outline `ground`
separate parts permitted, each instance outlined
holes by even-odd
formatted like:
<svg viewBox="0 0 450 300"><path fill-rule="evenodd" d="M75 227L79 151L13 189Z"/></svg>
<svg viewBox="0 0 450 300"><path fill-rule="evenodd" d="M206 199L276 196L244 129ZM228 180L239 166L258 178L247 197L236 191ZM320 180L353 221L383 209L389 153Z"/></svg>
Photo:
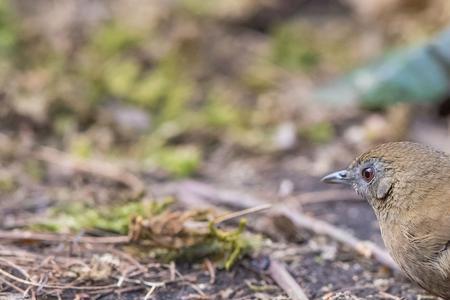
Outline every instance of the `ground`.
<svg viewBox="0 0 450 300"><path fill-rule="evenodd" d="M131 270L113 270L101 281L75 280L80 286L113 285L98 291L77 291L63 290L61 297L69 298L77 294L79 298L97 295L96 299L116 299L120 293L123 299L142 299L150 290L149 286L136 284L130 287L114 288L120 273L126 272L131 280L143 280L164 283L164 286L157 286L151 294L152 299L287 299L285 292L276 285L267 272L270 257L274 257L286 264L288 270L311 299L417 299L418 295L428 295L423 290L411 283L400 274L392 272L372 258L366 258L329 237L315 234L306 230L298 230L284 219L271 216L266 212L261 212L249 217L249 230L263 234L265 238L262 246L255 252L248 254L228 271L220 267L212 272L202 260L197 263L181 261L170 264L161 264L148 257L131 259L131 264L126 264ZM318 177L308 177L287 172L277 164L263 166L267 172L261 172L251 185L237 187L235 182L229 183L218 181L208 183L219 190L230 189L266 199L278 204L283 201L296 204L294 209L328 222L346 230L362 240L370 240L382 246L379 230L376 219L369 205L364 201L348 194L348 198L342 198L341 192L347 193L345 189L332 189L331 196L302 204L302 195L316 191L323 191L331 187L321 184ZM125 193L122 187L86 175L62 174L58 168L43 168L47 172L45 181L39 184L31 183L21 186L20 191L2 195L2 209L4 217L0 227L5 230L24 227L27 223L46 216L46 207L53 205L55 193L77 193L72 199L89 195L101 202L116 193ZM118 260L126 260L134 253L119 245L105 247L97 244L79 244L75 241L59 242L46 241L35 242L24 240L2 244L2 269L11 271L18 277L22 268L35 275L57 276L69 259L80 260L92 265L92 257L109 253ZM277 188L282 180L292 180L293 185L289 196L279 197ZM35 291L38 298L51 298L55 290L43 288ZM11 171L21 172L22 163L9 157L8 162ZM165 184L164 180L146 183L156 190ZM14 286L4 289L4 295L11 295L18 292ZM14 265L5 264L5 259L12 259ZM15 249L19 252L19 257L9 252ZM36 263L41 265L41 271L36 271ZM33 265L29 264L30 260L20 260L27 257L33 261ZM309 191L304 191L305 186L309 187ZM211 267L216 268L214 260ZM134 263L144 270L139 270ZM48 263L54 259L53 265ZM334 192L337 198L332 198Z"/></svg>

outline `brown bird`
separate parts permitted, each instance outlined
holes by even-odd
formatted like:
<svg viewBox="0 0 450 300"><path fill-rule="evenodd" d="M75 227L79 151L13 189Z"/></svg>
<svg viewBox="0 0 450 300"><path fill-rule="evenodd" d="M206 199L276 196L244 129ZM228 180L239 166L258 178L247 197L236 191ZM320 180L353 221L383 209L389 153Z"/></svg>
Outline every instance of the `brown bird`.
<svg viewBox="0 0 450 300"><path fill-rule="evenodd" d="M394 142L380 145L361 155L353 161L347 169L330 174L324 177L322 181L328 183L342 183L352 185L358 194L364 197L372 206L379 222L383 239L386 246L391 255L408 277L428 291L445 299L450 300L450 155L420 144L409 142Z"/></svg>

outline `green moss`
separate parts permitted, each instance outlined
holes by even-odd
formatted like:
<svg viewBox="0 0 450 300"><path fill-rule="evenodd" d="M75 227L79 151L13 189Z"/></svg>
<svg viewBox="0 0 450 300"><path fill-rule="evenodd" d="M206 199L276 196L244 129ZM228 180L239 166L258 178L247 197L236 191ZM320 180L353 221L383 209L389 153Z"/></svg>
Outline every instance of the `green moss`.
<svg viewBox="0 0 450 300"><path fill-rule="evenodd" d="M53 129L57 135L62 136L63 136L74 133L75 132L77 125L77 120L76 116L71 115L66 112L65 113L59 112L58 113L55 117L52 124Z"/></svg>
<svg viewBox="0 0 450 300"><path fill-rule="evenodd" d="M167 146L158 150L158 152L153 155L155 161L157 165L168 171L177 177L186 177L192 174L197 171L201 163L202 158L201 153L199 149L193 146L189 146L167 147Z"/></svg>
<svg viewBox="0 0 450 300"><path fill-rule="evenodd" d="M259 247L262 240L260 236L246 233L246 219L241 219L238 228L224 229L219 229L210 212L206 211L193 212L190 217L184 217L190 215L179 215L174 211L168 211L168 207L173 203L173 199L169 198L162 201L155 202L137 201L119 205L97 206L89 206L80 202L74 202L70 204L53 208L51 215L42 222L38 222L30 226L32 230L59 232L77 232L96 229L125 235L126 234L133 236L133 243L129 245L129 250L133 251L138 255L149 254L163 261L179 260L192 262L207 257L216 261L219 265L229 269L245 254ZM196 222L196 227L183 226L184 222ZM174 236L167 236L165 232L171 232L170 226L174 226ZM143 225L139 225L136 220L141 220ZM164 243L158 243L162 239Z"/></svg>
<svg viewBox="0 0 450 300"><path fill-rule="evenodd" d="M244 231L247 223L246 219L241 219L239 223L239 227L234 231L229 232L223 231L218 229L212 221L209 227L212 237L216 239L223 244L222 247L226 250L226 254L224 264L225 269L229 270L235 263L248 249L250 245L246 239L242 238L242 234Z"/></svg>
<svg viewBox="0 0 450 300"><path fill-rule="evenodd" d="M261 63L250 66L244 73L241 80L247 86L251 89L257 92L263 92L268 90L273 87L277 80L278 74L276 69L273 64L266 62L265 63Z"/></svg>
<svg viewBox="0 0 450 300"><path fill-rule="evenodd" d="M133 91L140 72L140 68L139 63L131 59L114 59L107 62L103 72L103 76L102 80L106 89L110 94L120 98L123 97L128 97Z"/></svg>
<svg viewBox="0 0 450 300"><path fill-rule="evenodd" d="M246 219L241 219L238 228L234 229L219 229L213 221L208 223L209 232L205 234L203 238L193 245L176 250L160 249L157 252L157 256L164 261L168 261L175 260L184 262L188 261L192 262L207 257L214 260L218 266L223 267L228 271L234 266L236 262L246 254L260 247L262 242L261 236L245 232L247 223Z"/></svg>
<svg viewBox="0 0 450 300"><path fill-rule="evenodd" d="M129 101L144 107L149 108L157 108L158 103L165 98L170 88L170 78L163 73L157 70L148 73L138 82L136 82L134 87L132 90L128 100Z"/></svg>
<svg viewBox="0 0 450 300"><path fill-rule="evenodd" d="M97 97L102 98L114 97L123 101L135 104L149 110L155 117L156 123L160 123L177 118L185 112L193 93L195 86L192 80L185 74L181 65L181 58L176 54L170 53L149 69L144 68L140 63L133 58L127 57L116 57L106 62L104 68L97 74L95 82L99 91Z"/></svg>
<svg viewBox="0 0 450 300"><path fill-rule="evenodd" d="M93 151L93 147L91 139L88 136L84 135L78 135L74 137L73 136L70 142L70 152L76 156L84 158L86 158L90 157Z"/></svg>
<svg viewBox="0 0 450 300"><path fill-rule="evenodd" d="M320 122L311 125L307 127L300 130L300 135L312 142L314 143L321 144L328 142L335 136L334 128L331 123L327 122Z"/></svg>
<svg viewBox="0 0 450 300"><path fill-rule="evenodd" d="M3 0L0 3L0 55L8 57L14 56L15 52L18 50L17 48L19 40L19 35L16 17L10 5L9 1Z"/></svg>
<svg viewBox="0 0 450 300"><path fill-rule="evenodd" d="M226 99L222 99L220 100L211 100L206 103L202 112L202 115L205 121L206 125L212 126L218 128L224 128L235 127L241 125L241 115L238 109L232 105L228 103Z"/></svg>
<svg viewBox="0 0 450 300"><path fill-rule="evenodd" d="M142 65L133 52L138 50L144 40L144 34L135 30L130 29L126 26L118 22L107 22L91 35L87 43L78 51L77 55L73 61L66 61L64 66L66 69L64 75L70 74L74 77L70 80L77 83L79 87L82 86L83 96L80 101L88 103L93 110L102 102L106 99L113 97L117 99L128 98L130 94L133 90L142 73ZM63 98L68 98L64 94Z"/></svg>
<svg viewBox="0 0 450 300"><path fill-rule="evenodd" d="M203 1L205 0L184 0L180 1L180 3L181 8L182 8L189 13L195 16L207 16L211 14L213 12L217 5L217 0Z"/></svg>
<svg viewBox="0 0 450 300"><path fill-rule="evenodd" d="M130 30L121 24L116 23L112 22L106 24L99 30L94 34L88 47L92 47L92 51L102 56L107 56L107 57L115 55L131 48L138 44L141 37L135 30Z"/></svg>
<svg viewBox="0 0 450 300"><path fill-rule="evenodd" d="M162 100L162 106L160 116L160 121L172 120L180 116L186 112L189 101L193 93L193 87L190 81L182 81L182 80L171 86L168 88L166 97L164 102Z"/></svg>
<svg viewBox="0 0 450 300"><path fill-rule="evenodd" d="M91 207L83 203L77 202L54 208L51 212L51 217L45 221L36 223L31 226L33 230L43 230L55 232L77 232L82 230L97 229L124 234L127 234L130 218L138 215L146 217L159 214L173 203L173 199L169 198L163 201L157 202L147 202L141 201L131 202L120 205L110 205L103 207Z"/></svg>
<svg viewBox="0 0 450 300"><path fill-rule="evenodd" d="M13 176L7 173L3 173L5 174L1 174L0 179L0 191L5 192L10 192L16 189L16 182Z"/></svg>
<svg viewBox="0 0 450 300"><path fill-rule="evenodd" d="M282 26L276 29L273 34L272 43L272 58L275 63L289 69L300 69L308 71L314 69L320 63L320 56L318 50L314 48L310 36L303 32L295 29L295 26L290 26L289 25Z"/></svg>
<svg viewBox="0 0 450 300"><path fill-rule="evenodd" d="M45 175L45 171L42 164L39 161L31 159L30 160L26 160L24 163L24 168L27 174L36 180L41 180Z"/></svg>

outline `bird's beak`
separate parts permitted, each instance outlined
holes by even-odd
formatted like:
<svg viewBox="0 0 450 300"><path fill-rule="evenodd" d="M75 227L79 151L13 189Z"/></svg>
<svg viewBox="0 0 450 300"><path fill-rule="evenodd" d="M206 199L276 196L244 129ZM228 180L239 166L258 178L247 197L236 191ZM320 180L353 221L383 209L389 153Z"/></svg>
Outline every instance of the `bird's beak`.
<svg viewBox="0 0 450 300"><path fill-rule="evenodd" d="M346 170L339 170L341 171L334 172L322 178L321 181L325 183L342 184L351 184L351 178L350 173Z"/></svg>

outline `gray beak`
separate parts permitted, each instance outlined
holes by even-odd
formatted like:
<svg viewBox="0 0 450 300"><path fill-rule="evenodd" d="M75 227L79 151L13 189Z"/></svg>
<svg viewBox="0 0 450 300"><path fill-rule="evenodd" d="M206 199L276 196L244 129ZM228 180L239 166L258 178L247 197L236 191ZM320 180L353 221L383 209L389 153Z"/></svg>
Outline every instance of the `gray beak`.
<svg viewBox="0 0 450 300"><path fill-rule="evenodd" d="M342 170L340 171L334 172L322 178L321 181L325 183L342 184L351 184L351 178L350 173L346 170Z"/></svg>

